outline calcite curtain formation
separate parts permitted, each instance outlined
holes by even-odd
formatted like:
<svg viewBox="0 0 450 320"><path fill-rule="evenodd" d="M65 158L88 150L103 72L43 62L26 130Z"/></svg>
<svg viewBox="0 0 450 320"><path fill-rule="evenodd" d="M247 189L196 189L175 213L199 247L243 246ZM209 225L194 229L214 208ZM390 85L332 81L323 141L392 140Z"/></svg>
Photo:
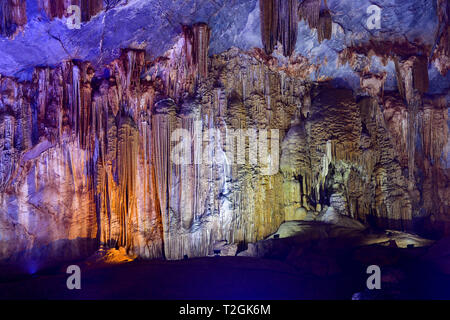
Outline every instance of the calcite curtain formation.
<svg viewBox="0 0 450 320"><path fill-rule="evenodd" d="M354 71L359 73L361 78L361 87L369 95L375 98L383 107L383 116L391 138L394 143L395 153L405 179L403 183L406 187L411 202L412 212L412 220L415 227L422 231L429 228L431 224L440 225L442 232L446 232L444 213L448 211L448 205L446 199L448 195L448 175L447 171L448 161L448 126L442 123L448 119L447 104L445 95L430 95L426 93L429 87L428 60L422 53L427 52L431 54L431 48L416 48L399 44L395 45L387 43L383 54L381 44L374 43L371 49L373 54L381 56L386 55L386 59L392 59L395 67L398 92L383 92L383 87L386 80L386 74L373 74L367 71L370 64L366 48L348 48L341 53L344 60L348 62ZM433 156L430 148L437 151ZM432 148L429 143L434 139ZM422 54L413 54L417 51Z"/></svg>

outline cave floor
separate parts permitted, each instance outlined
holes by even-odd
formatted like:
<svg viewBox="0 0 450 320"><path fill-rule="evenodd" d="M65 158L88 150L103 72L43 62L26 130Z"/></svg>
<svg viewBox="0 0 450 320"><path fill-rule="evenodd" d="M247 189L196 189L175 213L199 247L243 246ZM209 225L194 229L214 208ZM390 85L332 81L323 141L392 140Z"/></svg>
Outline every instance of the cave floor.
<svg viewBox="0 0 450 320"><path fill-rule="evenodd" d="M246 257L210 257L175 261L154 260L150 261L135 261L124 264L82 268L81 290L67 290L66 283L68 276L65 272L65 267L42 274L0 283L0 299L61 299L65 300L80 299L139 299L174 300L239 300L243 299L272 300L321 299L351 299L354 293L364 291L367 276L360 267L349 262L349 269L334 276L318 276L303 274L290 265L281 261ZM394 290L385 291L378 298L389 299L450 299L450 276L439 273L422 263L402 266L407 278ZM373 293L370 298L377 298Z"/></svg>
<svg viewBox="0 0 450 320"><path fill-rule="evenodd" d="M135 261L125 264L90 267L86 269L82 268L81 290L68 290L66 286L67 275L62 268L52 274L45 274L10 282L0 283L0 299L6 299L171 299L200 299L204 300L225 299L304 299L325 296L333 297L331 286L329 292L317 292L317 279L301 275L292 267L280 261L242 257L209 257L175 261L154 260L150 261ZM320 288L326 284L322 283Z"/></svg>

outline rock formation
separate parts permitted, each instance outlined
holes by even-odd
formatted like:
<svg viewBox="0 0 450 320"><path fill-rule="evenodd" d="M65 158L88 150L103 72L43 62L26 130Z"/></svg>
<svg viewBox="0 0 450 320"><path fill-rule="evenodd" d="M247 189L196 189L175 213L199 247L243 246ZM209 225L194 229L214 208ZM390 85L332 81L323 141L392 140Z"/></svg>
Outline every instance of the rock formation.
<svg viewBox="0 0 450 320"><path fill-rule="evenodd" d="M26 0L2 0L0 3L0 35L8 37L12 37L27 23L26 8Z"/></svg>
<svg viewBox="0 0 450 320"><path fill-rule="evenodd" d="M45 12L49 18L61 18L64 16L68 16L67 12L69 7L73 5L79 6L81 11L81 21L85 22L90 20L92 16L94 16L102 10L104 1L102 0L38 0L40 8L42 8Z"/></svg>
<svg viewBox="0 0 450 320"><path fill-rule="evenodd" d="M294 50L297 39L297 26L298 16L297 1L293 0L281 1L283 0L260 0L261 20L261 24L262 40L266 53L270 55L279 42L283 47L283 52L285 56L290 56Z"/></svg>
<svg viewBox="0 0 450 320"><path fill-rule="evenodd" d="M297 1L261 0L254 16L260 17L262 48L245 49L234 47L211 55L212 40L219 35L214 26L205 22L181 23L174 41L162 56L151 55L138 41L130 42L111 60L107 54L99 60L76 59L81 53L72 54L56 65L36 64L28 80L0 75L0 260L21 265L30 273L52 262L87 257L100 247L120 248L132 257L179 259L196 256L207 256L222 243L232 252L274 234L284 221L298 220L339 221L346 224L403 230L438 236L450 233L450 219L448 90L434 90L437 76L430 71L431 62L442 75L447 72L448 7L445 1L437 0L439 35L435 49L427 44L378 40L345 46L336 56L338 64L298 54L297 47L310 45L298 42L299 20L303 19L311 29L316 29L321 49L333 38L333 20L336 4L313 0ZM102 12L102 1L40 1L39 6L56 22L65 15L68 4L80 5L86 28L98 23L90 18ZM25 1L1 1L1 35L11 38L26 21ZM357 80L357 88L338 84L345 78L320 75L324 68L349 71ZM111 10L112 19L129 10L134 13L136 3ZM95 54L104 54L96 42ZM211 19L224 13L218 8ZM171 25L173 16L167 16L167 24ZM383 66L374 68L378 58Z"/></svg>

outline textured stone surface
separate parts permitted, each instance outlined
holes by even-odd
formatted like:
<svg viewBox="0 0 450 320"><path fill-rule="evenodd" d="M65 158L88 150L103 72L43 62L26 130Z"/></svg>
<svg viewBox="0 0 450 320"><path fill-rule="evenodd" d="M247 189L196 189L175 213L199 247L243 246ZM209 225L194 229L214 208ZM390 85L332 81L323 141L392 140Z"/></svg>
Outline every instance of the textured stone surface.
<svg viewBox="0 0 450 320"><path fill-rule="evenodd" d="M26 0L27 24L23 33L12 42L2 40L0 48L3 58L0 62L0 73L6 75L15 75L28 80L35 65L57 65L64 59L76 58L97 63L109 62L120 55L119 48L132 47L146 50L149 56L156 58L172 47L182 30L182 26L191 25L198 22L206 22L211 28L210 54L220 53L234 46L246 50L256 47L262 48L260 9L257 0L234 1L228 0L215 0L163 1L122 0L120 5L99 13L89 21L83 23L81 30L69 30L65 24L65 18L50 20L41 9L47 1ZM382 11L381 30L368 30L366 23L369 17L366 10L372 3L367 0L356 2L331 0L326 2L331 15L332 25L332 38L319 43L314 23L311 27L304 21L298 23L297 37L294 41L296 52L312 60L321 61L321 67L316 77L333 77L338 82L357 86L358 79L350 68L338 68L338 54L347 47L356 47L367 48L366 53L375 43L381 49L374 52L380 56L389 56L391 51L401 54L405 53L404 48L409 47L423 55L425 50L434 62L428 68L433 74L434 89L440 86L445 78L448 84L448 26L447 2L442 0L410 1L384 1L377 3ZM389 70L390 75L394 74L393 64L375 67ZM115 26L120 26L120 32L116 32ZM65 5L67 1L57 0ZM449 90L446 84L444 91Z"/></svg>
<svg viewBox="0 0 450 320"><path fill-rule="evenodd" d="M26 9L26 0L2 0L0 3L0 15L1 19L0 24L0 35L3 36L12 38L21 31L27 22Z"/></svg>
<svg viewBox="0 0 450 320"><path fill-rule="evenodd" d="M259 251L258 241L274 234L285 220L297 225L299 220L319 221L362 229L366 226L406 230L437 236L450 233L448 86L448 7L446 1L386 1L381 5L383 32L366 29L368 1L327 1L327 8L317 11L317 1L305 1L294 19L295 2L270 1L203 1L128 1L102 11L99 4L88 7L82 1L83 23L81 30L69 30L65 24L64 9L70 2L2 1L3 14L0 55L0 260L23 265L29 273L52 262L90 256L100 245L123 248L133 257L178 259L209 255L219 241L226 241L232 254L237 246L250 244L246 256ZM279 143L280 149L272 154L280 163L279 170L262 161L231 164L227 156L230 146L224 143L237 129L258 131L276 129L269 137L270 150ZM191 149L190 160L205 159L202 163L179 164L172 161L178 143L197 134L202 140ZM246 154L255 153L256 144L249 137L243 144ZM285 254L285 249L271 240L277 254ZM184 129L178 140L172 136L175 129ZM327 275L332 266L321 269Z"/></svg>

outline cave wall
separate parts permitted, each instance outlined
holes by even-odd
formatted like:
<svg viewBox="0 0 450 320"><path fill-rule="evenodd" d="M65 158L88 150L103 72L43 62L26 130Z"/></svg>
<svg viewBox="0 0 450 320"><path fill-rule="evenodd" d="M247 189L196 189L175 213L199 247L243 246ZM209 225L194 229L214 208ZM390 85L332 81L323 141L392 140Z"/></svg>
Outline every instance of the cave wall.
<svg viewBox="0 0 450 320"><path fill-rule="evenodd" d="M297 7L295 1L260 1L262 49L243 50L235 47L214 55L209 55L213 29L206 23L183 24L171 48L156 58L143 49L121 49L118 57L101 65L78 59L67 59L55 66L34 67L30 81L0 75L0 261L19 264L31 272L51 262L83 258L93 253L100 245L108 247L123 246L131 254L143 257L176 259L208 255L217 241L239 244L255 242L275 232L282 222L320 215L330 209L374 227L397 229L434 235L448 234L450 230L448 99L444 94L431 94L428 64L433 51L441 73L446 73L446 31L443 27L435 49L410 43L373 42L368 45L350 46L339 53L337 69L347 67L358 80L358 88L336 88L335 79L317 76L327 63L298 54L298 21L303 20L317 32L318 42L327 43L331 36L330 8L308 0ZM258 134L268 129L270 150L281 166L269 167L252 137L242 140L247 156L258 152L259 162L234 163L228 156L228 139L236 139L237 129ZM60 19L69 1L41 1L39 5L50 18ZM174 163L173 157L180 142L196 141L187 156L193 163ZM394 74L372 68L373 57L394 65ZM448 17L444 2L438 1L438 25L446 25ZM84 10L84 22L101 10L99 3ZM396 90L385 90L389 75L395 78ZM172 134L177 129L184 129L175 141Z"/></svg>
<svg viewBox="0 0 450 320"><path fill-rule="evenodd" d="M226 240L230 243L255 242L276 231L284 220L303 219L302 212L313 212L316 216L331 206L338 212L373 226L415 231L415 217L428 222L420 225L422 229L448 232L448 159L442 156L448 150L447 109L443 99L426 99L416 111L416 150L410 162L408 122L412 111L399 95L367 96L355 97L351 90L332 88L329 83L313 83L298 76L299 67L282 68L259 50L246 53L235 48L209 59L207 78L198 77L185 43L190 37L180 37L180 42L165 58L146 62L144 51L124 50L121 57L106 67L103 77L96 77L92 66L87 62L70 61L57 68L37 68L32 83L18 83L10 78L1 78L2 196L2 259L36 261L71 258L88 255L100 245L125 247L131 253L148 258L180 259L184 256L207 256L216 241ZM265 175L262 163L230 164L224 140L236 129L279 129L278 136L280 169ZM196 129L202 139L192 150L192 160L200 153L204 163L176 164L171 158L178 141L173 141L171 133L180 127L195 136ZM247 158L252 149L249 138L245 142Z"/></svg>
<svg viewBox="0 0 450 320"><path fill-rule="evenodd" d="M39 8L45 11L46 15L51 19L56 18L61 18L68 15L67 10L72 5L76 5L80 7L81 13L81 21L86 22L90 20L94 16L103 10L104 0L38 0Z"/></svg>
<svg viewBox="0 0 450 320"><path fill-rule="evenodd" d="M7 37L12 37L18 33L27 23L26 8L26 0L2 0L0 3L0 35Z"/></svg>

